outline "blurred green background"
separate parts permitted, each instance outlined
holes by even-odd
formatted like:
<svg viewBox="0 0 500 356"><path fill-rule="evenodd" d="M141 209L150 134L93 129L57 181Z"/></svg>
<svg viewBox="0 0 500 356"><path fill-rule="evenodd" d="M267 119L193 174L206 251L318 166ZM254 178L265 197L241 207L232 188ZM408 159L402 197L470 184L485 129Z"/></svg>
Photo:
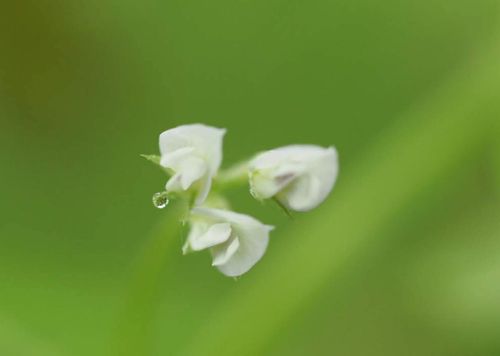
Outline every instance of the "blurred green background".
<svg viewBox="0 0 500 356"><path fill-rule="evenodd" d="M500 3L496 0L311 1L281 0L191 0L97 1L3 0L0 9L0 355L196 355L500 355ZM333 194L321 208L290 220L272 205L260 205L242 188L231 192L234 208L277 226L264 259L238 281L227 278L211 267L209 253L181 256L182 234L173 207L158 211L151 205L151 194L162 189L166 178L138 154L157 153L158 133L174 126L197 121L229 129L225 141L225 166L246 158L258 151L292 143L334 144L340 152L341 173Z"/></svg>

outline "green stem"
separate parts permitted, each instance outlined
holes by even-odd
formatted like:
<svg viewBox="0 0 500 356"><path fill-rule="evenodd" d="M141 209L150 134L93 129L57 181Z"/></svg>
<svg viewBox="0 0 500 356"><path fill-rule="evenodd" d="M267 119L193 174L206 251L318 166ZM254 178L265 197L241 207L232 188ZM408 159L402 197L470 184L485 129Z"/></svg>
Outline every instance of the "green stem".
<svg viewBox="0 0 500 356"><path fill-rule="evenodd" d="M498 119L495 129L494 127L494 143L492 151L493 159L493 167L494 183L496 186L496 193L498 198L500 198L500 138L499 140L500 134L500 124Z"/></svg>
<svg viewBox="0 0 500 356"><path fill-rule="evenodd" d="M244 161L233 166L227 169L220 172L214 180L214 188L220 190L224 190L243 185L248 184L248 161Z"/></svg>
<svg viewBox="0 0 500 356"><path fill-rule="evenodd" d="M126 298L124 311L120 319L110 354L118 356L133 356L150 354L152 341L151 337L159 295L159 287L165 267L168 261L168 252L175 242L175 238L181 233L182 227L180 222L184 209L179 206L172 206L172 210L168 214L152 233L137 261L135 272L132 279L129 292Z"/></svg>

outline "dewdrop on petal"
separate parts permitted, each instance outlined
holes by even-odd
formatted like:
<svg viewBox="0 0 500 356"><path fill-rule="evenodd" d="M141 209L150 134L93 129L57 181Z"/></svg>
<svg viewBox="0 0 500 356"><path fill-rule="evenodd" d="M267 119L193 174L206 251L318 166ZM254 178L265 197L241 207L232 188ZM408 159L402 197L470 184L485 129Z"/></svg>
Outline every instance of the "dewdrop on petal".
<svg viewBox="0 0 500 356"><path fill-rule="evenodd" d="M152 200L154 206L159 209L163 209L164 208L169 204L169 200L168 196L166 192L158 192L153 195Z"/></svg>

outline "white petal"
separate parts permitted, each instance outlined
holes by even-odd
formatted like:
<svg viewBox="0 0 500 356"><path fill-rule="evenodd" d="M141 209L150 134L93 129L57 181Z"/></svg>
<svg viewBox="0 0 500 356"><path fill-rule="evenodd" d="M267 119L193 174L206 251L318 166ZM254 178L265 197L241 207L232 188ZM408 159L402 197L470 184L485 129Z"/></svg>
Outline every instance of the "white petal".
<svg viewBox="0 0 500 356"><path fill-rule="evenodd" d="M212 266L219 266L224 264L228 262L228 261L234 254L238 249L240 245L239 240L236 236L234 239L226 244L213 247L211 251L213 258Z"/></svg>
<svg viewBox="0 0 500 356"><path fill-rule="evenodd" d="M221 223L210 226L206 232L200 235L195 234L188 236L189 243L192 250L197 251L201 250L223 243L228 240L231 234L231 227L229 223Z"/></svg>
<svg viewBox="0 0 500 356"><path fill-rule="evenodd" d="M256 219L248 215L242 214L227 210L210 208L200 207L194 207L191 212L193 216L197 216L210 219L214 221L223 222L228 222L232 224L246 226L259 226L264 225Z"/></svg>
<svg viewBox="0 0 500 356"><path fill-rule="evenodd" d="M190 157L185 160L179 168L179 172L181 175L181 185L183 190L187 190L193 183L203 177L207 170L207 166L205 162L201 159L197 157Z"/></svg>
<svg viewBox="0 0 500 356"><path fill-rule="evenodd" d="M258 199L267 199L274 196L286 187L304 172L306 168L303 164L297 163L290 163L286 162L276 166L253 171L250 172L250 179L251 193Z"/></svg>
<svg viewBox="0 0 500 356"><path fill-rule="evenodd" d="M178 173L174 175L167 181L166 186L166 190L170 192L171 191L180 191L182 190L181 183L181 175L182 174Z"/></svg>
<svg viewBox="0 0 500 356"><path fill-rule="evenodd" d="M264 199L275 196L292 210L307 211L319 205L330 193L336 180L338 172L338 162L337 153L334 148L324 148L312 145L293 145L271 150L260 154L250 163L250 183L252 192L257 198Z"/></svg>
<svg viewBox="0 0 500 356"><path fill-rule="evenodd" d="M246 272L257 263L264 254L268 245L269 233L274 228L263 224L254 218L250 216L229 211L218 209L196 207L191 211L194 216L203 218L218 222L227 222L231 224L232 232L239 239L239 247L229 259L223 264L217 266L218 269L227 276L238 276Z"/></svg>
<svg viewBox="0 0 500 356"><path fill-rule="evenodd" d="M205 175L207 170L207 166L205 162L201 159L193 156L189 156L177 162L176 161L174 170L176 173L170 179L167 183L166 188L167 191L184 191L190 188L193 183L201 179ZM168 168L172 168L171 166Z"/></svg>
<svg viewBox="0 0 500 356"><path fill-rule="evenodd" d="M162 156L170 154L180 149L188 147L193 147L189 139L189 136L185 134L184 126L180 126L175 128L167 130L161 133L159 139L159 144L160 152Z"/></svg>
<svg viewBox="0 0 500 356"><path fill-rule="evenodd" d="M334 186L338 173L338 159L336 150L333 147L325 150L315 158L310 166L307 174L293 183L284 191L285 197L284 204L293 210L300 211L308 211L318 206L327 198Z"/></svg>
<svg viewBox="0 0 500 356"><path fill-rule="evenodd" d="M160 151L162 156L170 154L180 149L187 147L193 147L196 153L206 160L209 170L211 176L214 176L219 168L222 160L222 146L223 140L226 130L199 124L193 124L180 126L166 131L161 134L159 139Z"/></svg>
<svg viewBox="0 0 500 356"><path fill-rule="evenodd" d="M205 201L208 196L209 195L212 184L212 178L211 178L206 175L205 174L205 178L201 180L199 189L198 194L195 201L195 205L201 205Z"/></svg>
<svg viewBox="0 0 500 356"><path fill-rule="evenodd" d="M251 269L262 257L266 251L269 239L269 234L270 230L268 226L262 225L262 226L244 231L238 231L237 234L239 238L239 244L238 248L226 262L216 266L220 271L227 276L233 277L242 275Z"/></svg>
<svg viewBox="0 0 500 356"><path fill-rule="evenodd" d="M178 149L169 153L164 154L161 156L160 165L166 168L169 168L176 171L181 164L183 160L190 156L194 151L194 147L185 147Z"/></svg>
<svg viewBox="0 0 500 356"><path fill-rule="evenodd" d="M190 230L187 238L184 245L183 244L182 250L183 254L185 254L192 251L190 244L191 239L192 240L197 240L207 231L209 226L206 224L198 221L195 223L191 224Z"/></svg>
<svg viewBox="0 0 500 356"><path fill-rule="evenodd" d="M322 200L320 195L321 191L320 183L318 178L312 175L308 175L298 179L285 190L276 197L287 207L296 211L307 211L318 205Z"/></svg>

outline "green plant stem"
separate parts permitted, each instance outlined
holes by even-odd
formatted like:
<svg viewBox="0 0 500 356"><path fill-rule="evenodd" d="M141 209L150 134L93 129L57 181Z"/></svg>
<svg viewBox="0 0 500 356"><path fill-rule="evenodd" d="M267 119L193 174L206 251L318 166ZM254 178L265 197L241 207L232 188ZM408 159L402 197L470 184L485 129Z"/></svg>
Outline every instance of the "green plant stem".
<svg viewBox="0 0 500 356"><path fill-rule="evenodd" d="M129 291L125 298L125 307L120 319L110 354L118 356L145 356L150 354L152 332L159 295L159 287L162 275L168 260L168 253L183 229L180 221L184 213L184 208L180 203L167 208L171 209L153 231L137 261L134 274L130 286Z"/></svg>
<svg viewBox="0 0 500 356"><path fill-rule="evenodd" d="M248 161L244 161L233 166L227 169L220 172L216 177L214 181L214 188L221 191L222 190L229 189L234 187L241 186L248 184Z"/></svg>
<svg viewBox="0 0 500 356"><path fill-rule="evenodd" d="M496 186L496 195L497 199L500 199L500 117L495 124L497 124L493 132L494 138L493 153L492 151L493 157L493 166L494 182Z"/></svg>

